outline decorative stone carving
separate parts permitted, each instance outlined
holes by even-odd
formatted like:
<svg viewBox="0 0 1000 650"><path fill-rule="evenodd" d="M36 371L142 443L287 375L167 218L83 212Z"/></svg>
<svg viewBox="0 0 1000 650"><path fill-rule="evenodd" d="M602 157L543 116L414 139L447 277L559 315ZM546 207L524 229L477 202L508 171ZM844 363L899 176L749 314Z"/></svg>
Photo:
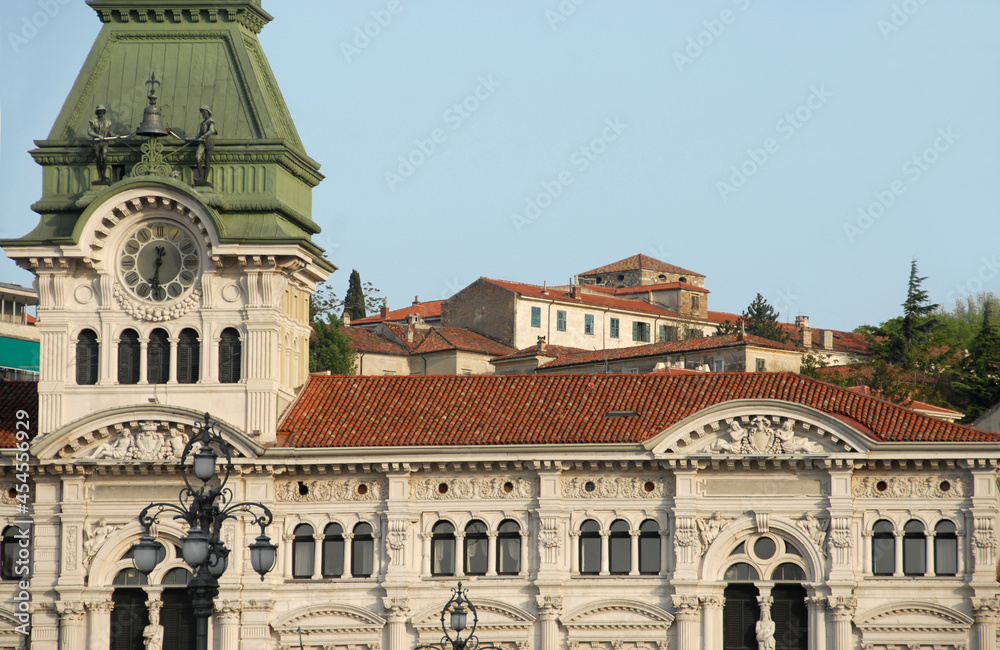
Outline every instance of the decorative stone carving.
<svg viewBox="0 0 1000 650"><path fill-rule="evenodd" d="M422 500L447 500L480 498L485 499L527 499L535 495L535 481L522 478L494 477L495 478L464 477L460 478L439 479L433 478L411 479L410 487L415 499Z"/></svg>
<svg viewBox="0 0 1000 650"><path fill-rule="evenodd" d="M561 612L563 604L563 597L546 595L537 595L535 598L538 611L540 617L552 617L556 616Z"/></svg>
<svg viewBox="0 0 1000 650"><path fill-rule="evenodd" d="M796 520L796 526L802 530L823 553L825 553L825 543L829 522L829 518L818 518L807 512L803 516Z"/></svg>
<svg viewBox="0 0 1000 650"><path fill-rule="evenodd" d="M84 527L85 540L83 545L84 555L83 563L85 568L89 567L90 562L106 541L110 535L121 528L121 526L109 525L105 518L100 518L97 523Z"/></svg>
<svg viewBox="0 0 1000 650"><path fill-rule="evenodd" d="M716 539L723 529L732 519L724 517L718 512L716 512L710 517L702 517L697 519L697 527L699 532L702 548L706 548Z"/></svg>
<svg viewBox="0 0 1000 650"><path fill-rule="evenodd" d="M381 501L387 493L387 484L383 481L374 479L370 480L360 479L325 479L308 481L283 481L275 484L275 499L280 502L316 502L339 501Z"/></svg>
<svg viewBox="0 0 1000 650"><path fill-rule="evenodd" d="M827 598L827 606L831 612L832 616L834 620L849 620L853 617L857 604L856 598L852 596L831 596Z"/></svg>
<svg viewBox="0 0 1000 650"><path fill-rule="evenodd" d="M188 440L188 436L183 425L167 422L141 421L101 428L98 432L108 439L95 447L89 457L95 459L126 460L138 460L153 461L179 459Z"/></svg>
<svg viewBox="0 0 1000 650"><path fill-rule="evenodd" d="M675 617L680 620L696 618L700 612L701 604L699 597L695 596L678 596L671 596Z"/></svg>
<svg viewBox="0 0 1000 650"><path fill-rule="evenodd" d="M562 485L562 497L567 498L591 499L596 498L612 498L635 499L662 498L666 496L673 496L674 490L672 484L667 484L661 479L653 480L641 477L599 476L590 478L584 477L564 478Z"/></svg>
<svg viewBox="0 0 1000 650"><path fill-rule="evenodd" d="M66 541L65 556L66 570L75 571L77 564L78 530L77 526L68 525L66 529L65 537Z"/></svg>
<svg viewBox="0 0 1000 650"><path fill-rule="evenodd" d="M749 429L745 429L736 418L727 420L729 440L721 439L708 449L713 453L746 454L785 454L800 453L813 454L825 452L822 446L803 437L795 436L795 419L785 419L776 429L773 425L775 419L759 415L752 417Z"/></svg>
<svg viewBox="0 0 1000 650"><path fill-rule="evenodd" d="M132 299L125 290L116 283L113 287L113 294L122 309L135 319L153 322L163 322L178 318L198 307L201 301L201 289L195 288L184 298L176 302L161 306L146 305Z"/></svg>
<svg viewBox="0 0 1000 650"><path fill-rule="evenodd" d="M243 607L242 601L234 600L224 600L215 604L215 613L220 621L231 622L238 622L241 618Z"/></svg>
<svg viewBox="0 0 1000 650"><path fill-rule="evenodd" d="M915 476L901 476L877 477L866 476L854 478L853 495L860 498L962 498L970 495L962 478L953 476L939 476L935 477Z"/></svg>
<svg viewBox="0 0 1000 650"><path fill-rule="evenodd" d="M85 620L86 610L84 602L68 601L56 601L55 606L61 621L69 623L81 623Z"/></svg>

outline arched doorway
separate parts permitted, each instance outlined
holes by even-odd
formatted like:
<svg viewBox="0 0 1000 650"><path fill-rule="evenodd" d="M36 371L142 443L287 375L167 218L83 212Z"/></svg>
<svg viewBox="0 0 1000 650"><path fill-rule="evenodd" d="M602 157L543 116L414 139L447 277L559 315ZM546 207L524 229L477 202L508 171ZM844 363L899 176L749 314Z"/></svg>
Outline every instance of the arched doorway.
<svg viewBox="0 0 1000 650"><path fill-rule="evenodd" d="M808 650L808 613L805 601L807 593L804 587L800 584L783 584L779 583L772 587L771 594L773 601L771 607L771 617L775 624L775 650Z"/></svg>
<svg viewBox="0 0 1000 650"><path fill-rule="evenodd" d="M755 632L755 626L760 617L760 612L758 603L759 589L751 583L729 583L724 592L725 603L723 610L723 644L724 650L758 650Z"/></svg>
<svg viewBox="0 0 1000 650"><path fill-rule="evenodd" d="M163 628L163 650L186 650L195 647L195 632L193 607L188 593L187 586L192 576L190 572L183 568L174 568L167 572L161 582L163 590L160 597L163 604L160 613L160 624Z"/></svg>
<svg viewBox="0 0 1000 650"><path fill-rule="evenodd" d="M146 577L133 568L119 571L113 582L115 588L112 595L113 608L111 618L110 650L144 650L143 632L149 621L146 591L142 588L146 583Z"/></svg>

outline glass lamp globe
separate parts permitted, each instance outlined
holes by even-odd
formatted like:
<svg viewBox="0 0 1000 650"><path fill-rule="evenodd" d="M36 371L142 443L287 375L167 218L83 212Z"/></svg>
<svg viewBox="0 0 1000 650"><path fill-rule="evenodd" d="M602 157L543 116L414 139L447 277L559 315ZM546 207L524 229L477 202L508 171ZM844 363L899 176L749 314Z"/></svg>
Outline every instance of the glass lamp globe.
<svg viewBox="0 0 1000 650"><path fill-rule="evenodd" d="M262 534L256 538L255 542L249 546L251 553L251 563L253 568L261 577L263 583L264 576L272 569L275 562L277 546L271 543L269 537Z"/></svg>
<svg viewBox="0 0 1000 650"><path fill-rule="evenodd" d="M213 577L218 578L224 574L228 567L228 556L231 551L221 544L213 545L210 552L208 562L208 570Z"/></svg>
<svg viewBox="0 0 1000 650"><path fill-rule="evenodd" d="M467 612L460 603L452 611L450 617L451 626L456 632L460 632L465 629L467 621Z"/></svg>
<svg viewBox="0 0 1000 650"><path fill-rule="evenodd" d="M137 570L148 576L154 569L159 562L159 556L160 546L151 535L147 533L141 537L139 542L133 545L133 561Z"/></svg>
<svg viewBox="0 0 1000 650"><path fill-rule="evenodd" d="M196 568L202 565L208 560L209 552L209 540L207 535L199 528L191 528L186 536L182 539L182 554L184 561L192 567Z"/></svg>
<svg viewBox="0 0 1000 650"><path fill-rule="evenodd" d="M203 446L198 452L194 454L194 473L202 482L207 482L215 476L217 454L207 446Z"/></svg>

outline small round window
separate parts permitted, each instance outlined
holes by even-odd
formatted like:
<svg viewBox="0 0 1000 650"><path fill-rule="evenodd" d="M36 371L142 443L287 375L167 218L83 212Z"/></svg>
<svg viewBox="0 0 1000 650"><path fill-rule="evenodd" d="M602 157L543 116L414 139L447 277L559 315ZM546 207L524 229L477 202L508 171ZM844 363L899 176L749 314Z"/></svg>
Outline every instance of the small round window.
<svg viewBox="0 0 1000 650"><path fill-rule="evenodd" d="M773 557L776 551L776 545L773 539L769 537L761 537L755 541L753 548L754 553L760 560L767 560Z"/></svg>

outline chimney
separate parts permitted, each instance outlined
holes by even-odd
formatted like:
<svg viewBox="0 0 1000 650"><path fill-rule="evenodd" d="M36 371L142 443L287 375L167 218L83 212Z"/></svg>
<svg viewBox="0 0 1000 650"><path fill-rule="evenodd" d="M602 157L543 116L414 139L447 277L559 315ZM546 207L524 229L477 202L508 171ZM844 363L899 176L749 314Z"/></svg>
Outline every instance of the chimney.
<svg viewBox="0 0 1000 650"><path fill-rule="evenodd" d="M411 304L414 306L415 306L420 304L419 295L415 296L413 303Z"/></svg>
<svg viewBox="0 0 1000 650"><path fill-rule="evenodd" d="M536 344L536 352L540 353L544 352L546 348L546 336L538 336Z"/></svg>
<svg viewBox="0 0 1000 650"><path fill-rule="evenodd" d="M570 287L570 296L572 299L581 300L580 293L580 289L579 285L575 284Z"/></svg>
<svg viewBox="0 0 1000 650"><path fill-rule="evenodd" d="M383 298L383 302L382 307L380 313L380 318L383 320L387 320L389 314L388 301L387 297Z"/></svg>
<svg viewBox="0 0 1000 650"><path fill-rule="evenodd" d="M812 330L808 328L804 328L800 329L801 343L803 347L808 348L812 347Z"/></svg>
<svg viewBox="0 0 1000 650"><path fill-rule="evenodd" d="M832 350L834 346L834 335L832 330L822 330L822 344L824 349L828 350Z"/></svg>
<svg viewBox="0 0 1000 650"><path fill-rule="evenodd" d="M796 328L800 330L804 328L809 329L809 316L805 315L800 315L795 317L795 324Z"/></svg>
<svg viewBox="0 0 1000 650"><path fill-rule="evenodd" d="M406 341L412 343L414 339L414 328L412 324L408 323L406 330Z"/></svg>
<svg viewBox="0 0 1000 650"><path fill-rule="evenodd" d="M349 313L345 311L342 316L342 327L351 327L351 317Z"/></svg>
<svg viewBox="0 0 1000 650"><path fill-rule="evenodd" d="M547 285L547 281L543 281L543 287L541 293L543 295L548 295Z"/></svg>

